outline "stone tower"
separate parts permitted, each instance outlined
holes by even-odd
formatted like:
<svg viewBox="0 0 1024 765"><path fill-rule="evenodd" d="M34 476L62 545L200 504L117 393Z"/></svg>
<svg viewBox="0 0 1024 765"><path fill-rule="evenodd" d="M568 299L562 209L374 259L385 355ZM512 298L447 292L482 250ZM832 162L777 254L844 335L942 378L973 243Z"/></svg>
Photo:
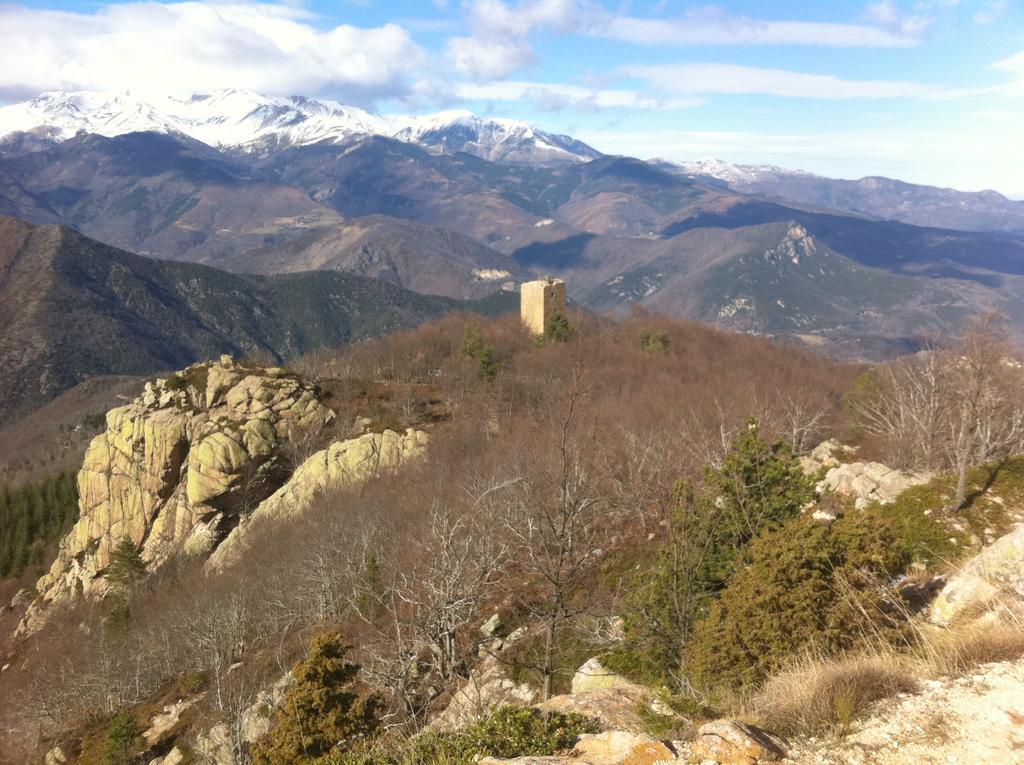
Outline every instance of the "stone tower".
<svg viewBox="0 0 1024 765"><path fill-rule="evenodd" d="M557 312L566 312L566 295L565 282L560 279L547 279L521 283L521 317L523 322L531 332L537 335L543 335L549 318Z"/></svg>

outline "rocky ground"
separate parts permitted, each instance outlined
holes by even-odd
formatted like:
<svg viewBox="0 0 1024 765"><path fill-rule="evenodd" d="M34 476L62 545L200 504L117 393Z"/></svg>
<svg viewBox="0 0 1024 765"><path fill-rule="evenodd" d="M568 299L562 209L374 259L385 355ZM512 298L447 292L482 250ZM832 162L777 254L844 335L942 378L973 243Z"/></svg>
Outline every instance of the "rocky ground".
<svg viewBox="0 0 1024 765"><path fill-rule="evenodd" d="M881 704L872 717L856 723L847 735L837 740L813 740L794 744L787 762L796 765L934 765L981 763L1003 764L1024 763L1024 660L980 666L969 675L960 678L925 682L922 693L902 696Z"/></svg>

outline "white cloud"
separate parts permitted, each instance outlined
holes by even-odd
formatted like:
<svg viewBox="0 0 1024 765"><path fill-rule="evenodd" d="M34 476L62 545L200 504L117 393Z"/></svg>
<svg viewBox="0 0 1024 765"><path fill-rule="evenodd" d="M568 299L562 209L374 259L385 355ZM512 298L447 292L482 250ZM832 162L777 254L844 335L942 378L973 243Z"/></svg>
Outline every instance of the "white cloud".
<svg viewBox="0 0 1024 765"><path fill-rule="evenodd" d="M651 46L674 46L811 45L831 47L906 47L915 45L930 20L923 16L902 16L890 0L869 6L868 16L872 23L829 23L794 21L774 21L732 16L713 6L692 9L679 18L669 19L640 18L607 11L589 0L519 0L514 4L500 0L467 0L468 22L472 34L450 38L446 47L447 55L459 72L477 81L500 79L539 60L530 42L531 33L543 28L597 38Z"/></svg>
<svg viewBox="0 0 1024 765"><path fill-rule="evenodd" d="M446 53L459 72L478 81L497 79L538 60L529 40L529 36L537 27L548 26L564 30L579 10L578 0L521 0L514 7L500 0L473 0L469 5L469 23L473 35L450 38L446 45Z"/></svg>
<svg viewBox="0 0 1024 765"><path fill-rule="evenodd" d="M171 3L131 2L103 6L94 14L33 9L16 5L0 6L0 97L16 98L47 90L123 90L167 94L187 94L227 87L242 88L270 94L326 94L361 103L407 93L426 55L402 27L392 24L367 29L344 25L322 30L313 25L314 16L295 6L254 3L175 2Z"/></svg>
<svg viewBox="0 0 1024 765"><path fill-rule="evenodd" d="M731 16L714 7L694 9L677 19L646 19L603 13L591 16L584 32L592 36L644 45L684 46L703 45L726 46L776 45L803 45L846 48L851 47L907 47L917 44L917 30L884 25L829 23L794 21L774 21Z"/></svg>
<svg viewBox="0 0 1024 765"><path fill-rule="evenodd" d="M458 97L467 100L517 101L528 100L544 110L554 111L571 108L583 111L591 111L609 108L622 108L644 110L657 110L685 108L700 105L703 101L697 98L679 98L665 97L630 89L587 88L580 86L547 83L516 81L505 81L500 83L478 84L464 84L457 87L455 92Z"/></svg>
<svg viewBox="0 0 1024 765"><path fill-rule="evenodd" d="M992 24L1002 16L1009 6L1009 0L987 0L977 12L973 16L973 21L980 25L986 26Z"/></svg>
<svg viewBox="0 0 1024 765"><path fill-rule="evenodd" d="M932 24L934 20L932 17L921 14L906 14L901 11L894 0L881 0L867 6L866 11L867 17L877 25L902 39L915 40L921 37L926 28ZM919 4L921 8L927 4Z"/></svg>
<svg viewBox="0 0 1024 765"><path fill-rule="evenodd" d="M621 71L627 76L647 81L653 89L682 94L737 94L837 100L858 99L929 98L940 99L968 95L971 91L955 91L912 81L880 80L848 80L830 75L809 74L778 69L770 69L727 64L697 63L673 65L632 65L623 67Z"/></svg>

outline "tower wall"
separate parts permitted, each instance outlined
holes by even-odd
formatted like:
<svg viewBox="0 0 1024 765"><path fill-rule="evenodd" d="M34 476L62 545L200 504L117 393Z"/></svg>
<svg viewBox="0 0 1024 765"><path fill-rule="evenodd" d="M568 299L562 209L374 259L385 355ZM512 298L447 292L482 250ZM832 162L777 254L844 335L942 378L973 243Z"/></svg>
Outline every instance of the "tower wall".
<svg viewBox="0 0 1024 765"><path fill-rule="evenodd" d="M531 332L537 335L543 335L548 320L552 314L565 311L566 305L566 291L564 281L559 279L549 279L521 283L521 316L523 322Z"/></svg>

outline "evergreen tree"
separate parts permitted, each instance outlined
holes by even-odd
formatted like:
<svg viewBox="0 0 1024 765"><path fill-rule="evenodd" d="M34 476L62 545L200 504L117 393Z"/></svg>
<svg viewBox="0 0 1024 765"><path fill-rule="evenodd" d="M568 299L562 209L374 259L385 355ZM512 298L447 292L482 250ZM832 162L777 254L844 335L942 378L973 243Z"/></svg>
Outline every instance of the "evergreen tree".
<svg viewBox="0 0 1024 765"><path fill-rule="evenodd" d="M108 582L115 591L123 594L128 592L146 576L146 566L140 554L135 545L129 537L124 536L112 552L110 561L106 574Z"/></svg>
<svg viewBox="0 0 1024 765"><path fill-rule="evenodd" d="M695 623L706 614L710 604L732 575L751 541L800 514L801 509L814 498L813 482L806 477L784 442L770 444L761 437L758 422L752 418L734 440L720 468L706 468L703 491L685 483L676 488L675 501L668 515L668 533L652 567L646 571L628 601L624 616L625 638L621 649L609 659L618 669L636 674L649 681L671 684L684 674L685 647Z"/></svg>
<svg viewBox="0 0 1024 765"><path fill-rule="evenodd" d="M0 492L0 577L21 576L29 566L41 566L59 538L70 528L77 516L77 495L73 473L65 472L50 477L36 484L14 488L9 487Z"/></svg>
<svg viewBox="0 0 1024 765"><path fill-rule="evenodd" d="M315 640L308 658L296 665L293 671L295 682L287 692L276 715L276 723L269 734L254 747L253 758L256 765L300 765L337 750L343 750L360 740L372 736L378 729L382 704L376 696L360 694L354 687L360 666L344 661L349 648L337 634L328 634Z"/></svg>

